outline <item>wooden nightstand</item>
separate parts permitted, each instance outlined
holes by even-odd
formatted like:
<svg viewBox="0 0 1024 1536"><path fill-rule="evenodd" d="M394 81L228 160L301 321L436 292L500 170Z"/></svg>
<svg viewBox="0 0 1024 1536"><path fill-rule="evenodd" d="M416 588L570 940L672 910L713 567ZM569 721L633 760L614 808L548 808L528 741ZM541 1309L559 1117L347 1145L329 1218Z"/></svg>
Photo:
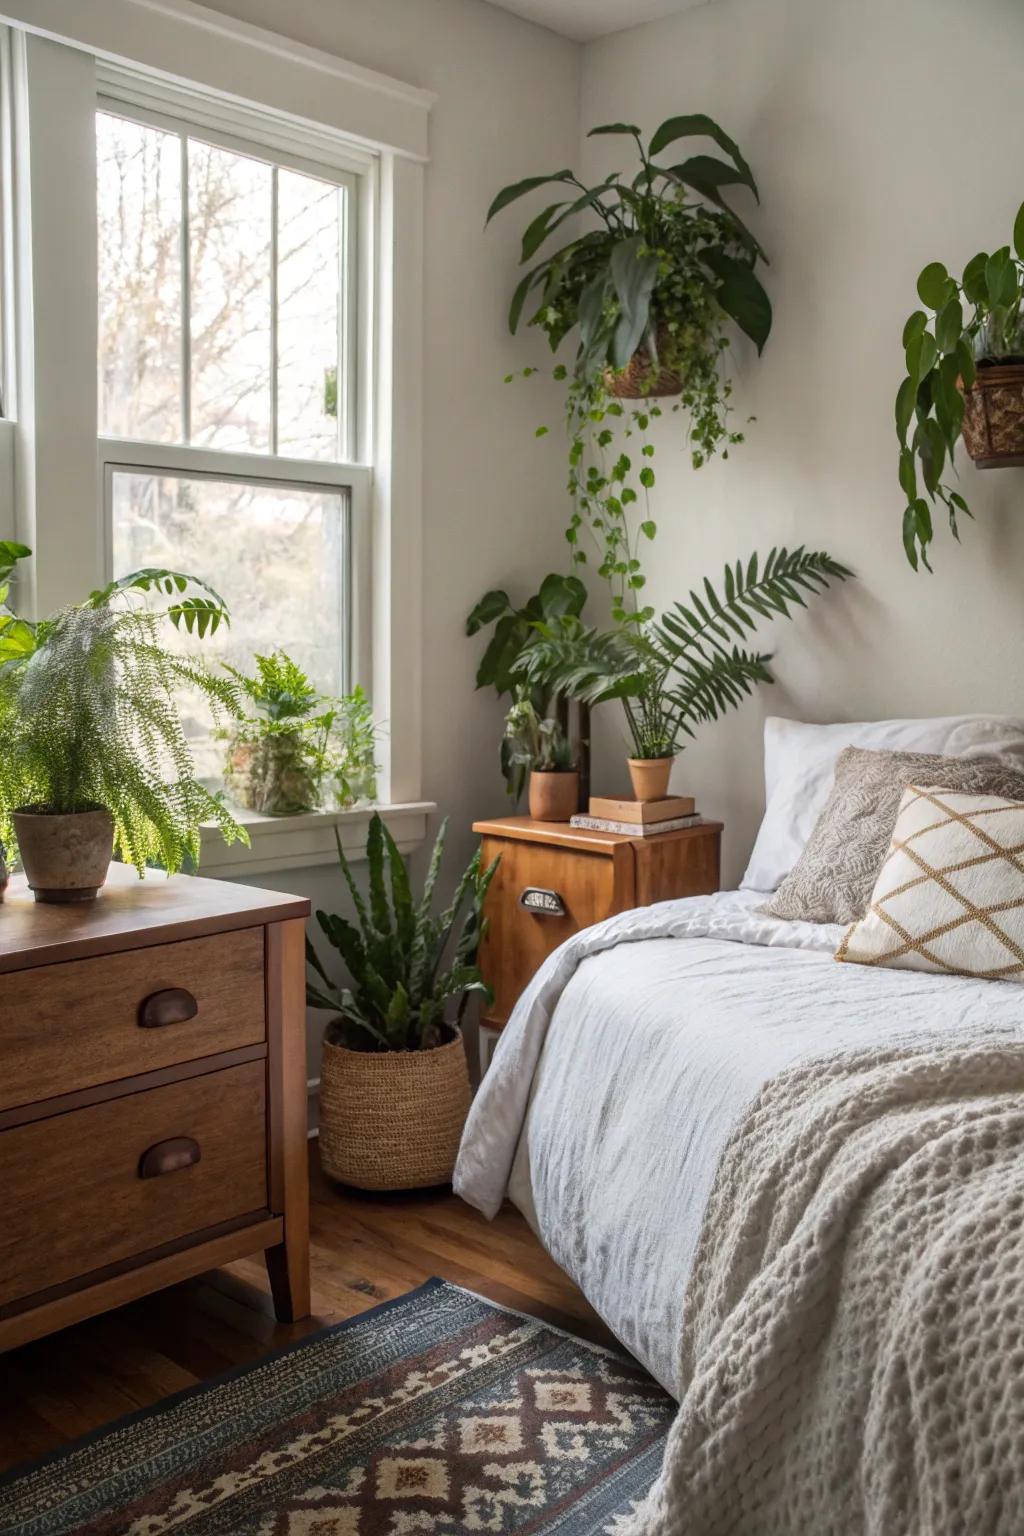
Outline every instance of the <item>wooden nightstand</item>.
<svg viewBox="0 0 1024 1536"><path fill-rule="evenodd" d="M34 904L21 876L14 878L0 911L0 1351L252 1252L264 1249L278 1316L289 1321L309 1314L305 1035L304 899L207 879L149 873L141 883L133 870L114 864L98 900L88 907Z"/></svg>
<svg viewBox="0 0 1024 1536"><path fill-rule="evenodd" d="M502 859L489 891L485 910L491 924L479 957L484 976L494 992L494 1002L481 1021L481 1067L485 1069L495 1040L527 983L545 957L575 932L617 913L667 899L711 893L719 888L721 823L711 822L646 838L588 831L518 816L475 823L473 830L481 835L485 867L499 853Z"/></svg>

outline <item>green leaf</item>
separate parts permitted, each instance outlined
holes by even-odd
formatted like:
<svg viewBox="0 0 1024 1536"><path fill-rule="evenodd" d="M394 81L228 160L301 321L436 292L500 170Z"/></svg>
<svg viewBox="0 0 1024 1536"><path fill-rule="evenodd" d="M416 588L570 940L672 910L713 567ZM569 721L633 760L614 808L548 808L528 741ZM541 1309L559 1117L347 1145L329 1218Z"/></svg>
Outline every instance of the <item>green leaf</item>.
<svg viewBox="0 0 1024 1536"><path fill-rule="evenodd" d="M532 257L554 227L553 221L558 213L569 205L564 201L560 201L545 208L531 221L523 235L522 240L520 261L524 263Z"/></svg>
<svg viewBox="0 0 1024 1536"><path fill-rule="evenodd" d="M741 239L766 262L766 254L760 243L721 194L720 185L746 184L745 178L730 167L710 156L696 156L678 165L668 168L657 168L662 174L681 185L690 187L723 211L734 225Z"/></svg>
<svg viewBox="0 0 1024 1536"><path fill-rule="evenodd" d="M965 265L962 281L963 291L971 303L978 304L987 299L986 271L989 259L988 252L979 252Z"/></svg>
<svg viewBox="0 0 1024 1536"><path fill-rule="evenodd" d="M934 336L926 330L914 335L906 348L906 365L908 374L918 383L930 372L938 356L938 349Z"/></svg>
<svg viewBox="0 0 1024 1536"><path fill-rule="evenodd" d="M587 137L603 135L627 135L639 138L641 130L635 125L619 122L614 122L595 127L588 131Z"/></svg>
<svg viewBox="0 0 1024 1536"><path fill-rule="evenodd" d="M905 349L914 337L920 334L927 326L928 318L925 312L920 309L912 313L905 324L902 337L902 343Z"/></svg>
<svg viewBox="0 0 1024 1536"><path fill-rule="evenodd" d="M966 341L961 340L957 346L956 353L960 374L965 388L969 389L973 386L976 376L976 366L972 351Z"/></svg>
<svg viewBox="0 0 1024 1536"><path fill-rule="evenodd" d="M465 632L468 637L478 632L482 627L495 621L504 614L511 611L511 603L507 593L500 589L493 589L485 593L466 618Z"/></svg>
<svg viewBox="0 0 1024 1536"><path fill-rule="evenodd" d="M908 448L904 448L901 452L899 462L899 482L909 503L914 501L917 496L917 483L913 452Z"/></svg>
<svg viewBox="0 0 1024 1536"><path fill-rule="evenodd" d="M771 330L772 318L771 304L763 287L749 265L716 250L708 249L702 252L702 259L720 281L716 296L721 307L753 342L760 355Z"/></svg>
<svg viewBox="0 0 1024 1536"><path fill-rule="evenodd" d="M683 137L707 137L712 139L732 160L744 183L758 197L757 188L751 170L734 140L709 116L699 113L674 117L663 123L651 139L648 152L652 158L669 144Z"/></svg>
<svg viewBox="0 0 1024 1536"><path fill-rule="evenodd" d="M935 337L938 348L944 355L953 352L962 334L963 326L963 312L959 297L955 292L938 314L935 325Z"/></svg>
<svg viewBox="0 0 1024 1536"><path fill-rule="evenodd" d="M614 334L611 357L614 366L621 369L628 365L648 325L650 300L658 276L659 262L657 255L647 250L642 236L637 235L619 242L613 247L610 260L610 272L621 308L621 315Z"/></svg>
<svg viewBox="0 0 1024 1536"><path fill-rule="evenodd" d="M1006 306L1013 302L1017 292L1017 272L1008 247L1003 247L989 258L985 272L986 286L989 302L994 307Z"/></svg>
<svg viewBox="0 0 1024 1536"><path fill-rule="evenodd" d="M910 422L913 417L917 391L917 384L913 377L909 376L902 381L897 394L895 409L895 415L897 431L901 445L906 446L906 437Z"/></svg>
<svg viewBox="0 0 1024 1536"><path fill-rule="evenodd" d="M575 178L572 169L565 169L549 175L532 176L503 188L494 198L486 215L485 226L500 211L519 198L537 188L554 183L571 181Z"/></svg>
<svg viewBox="0 0 1024 1536"><path fill-rule="evenodd" d="M1017 256L1024 262L1024 204L1023 202L1016 216L1013 231L1013 243Z"/></svg>
<svg viewBox="0 0 1024 1536"><path fill-rule="evenodd" d="M907 559L916 572L919 567L919 563L917 551L917 525L913 505L908 505L904 511L902 531L903 544Z"/></svg>
<svg viewBox="0 0 1024 1536"><path fill-rule="evenodd" d="M641 532L647 539L652 540L656 537L657 525L653 520L645 520L640 525Z"/></svg>
<svg viewBox="0 0 1024 1536"><path fill-rule="evenodd" d="M923 303L933 310L939 310L944 304L948 296L949 273L942 262L933 262L926 266L920 274L917 283L917 292Z"/></svg>

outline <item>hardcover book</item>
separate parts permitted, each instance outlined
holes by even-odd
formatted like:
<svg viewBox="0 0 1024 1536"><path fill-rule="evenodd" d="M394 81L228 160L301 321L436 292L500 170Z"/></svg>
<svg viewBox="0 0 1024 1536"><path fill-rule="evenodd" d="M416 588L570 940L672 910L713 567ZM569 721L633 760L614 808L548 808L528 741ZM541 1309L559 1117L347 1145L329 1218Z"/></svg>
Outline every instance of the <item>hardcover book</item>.
<svg viewBox="0 0 1024 1536"><path fill-rule="evenodd" d="M570 823L572 827L584 830L614 833L634 837L648 838L699 824L704 820L699 814L684 815L656 822L640 823L623 821L583 814L577 814L571 818Z"/></svg>
<svg viewBox="0 0 1024 1536"><path fill-rule="evenodd" d="M592 817L640 825L659 823L694 814L695 802L693 797L673 796L645 802L627 798L622 799L591 797L587 814Z"/></svg>

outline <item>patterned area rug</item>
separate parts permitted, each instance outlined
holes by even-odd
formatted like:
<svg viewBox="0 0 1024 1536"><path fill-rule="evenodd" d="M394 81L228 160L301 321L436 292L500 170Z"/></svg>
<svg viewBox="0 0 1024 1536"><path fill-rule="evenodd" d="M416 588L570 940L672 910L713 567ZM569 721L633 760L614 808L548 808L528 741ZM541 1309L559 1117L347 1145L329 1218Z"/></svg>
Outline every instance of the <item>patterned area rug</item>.
<svg viewBox="0 0 1024 1536"><path fill-rule="evenodd" d="M162 1536L215 1536L456 1536L465 1532L524 1532L584 1536L612 1530L654 1481L675 1403L635 1364L436 1280L407 1295L240 1371L165 1401L0 1482L0 1531L5 1536Z"/></svg>

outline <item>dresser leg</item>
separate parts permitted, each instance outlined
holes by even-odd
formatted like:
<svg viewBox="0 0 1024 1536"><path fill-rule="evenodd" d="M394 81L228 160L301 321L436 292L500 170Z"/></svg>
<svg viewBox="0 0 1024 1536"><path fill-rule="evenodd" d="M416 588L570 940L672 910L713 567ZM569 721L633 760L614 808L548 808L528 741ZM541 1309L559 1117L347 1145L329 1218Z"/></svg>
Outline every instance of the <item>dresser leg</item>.
<svg viewBox="0 0 1024 1536"><path fill-rule="evenodd" d="M271 1210L283 1218L283 1243L266 1250L265 1259L278 1320L292 1323L310 1315L308 1146L305 1029L305 980L304 925L300 919L268 924L266 946L269 1117L270 1133L269 1190Z"/></svg>
<svg viewBox="0 0 1024 1536"><path fill-rule="evenodd" d="M302 1320L310 1315L311 1307L308 1243L291 1243L286 1242L265 1251L265 1260L273 1298L276 1317L281 1322L290 1323Z"/></svg>

